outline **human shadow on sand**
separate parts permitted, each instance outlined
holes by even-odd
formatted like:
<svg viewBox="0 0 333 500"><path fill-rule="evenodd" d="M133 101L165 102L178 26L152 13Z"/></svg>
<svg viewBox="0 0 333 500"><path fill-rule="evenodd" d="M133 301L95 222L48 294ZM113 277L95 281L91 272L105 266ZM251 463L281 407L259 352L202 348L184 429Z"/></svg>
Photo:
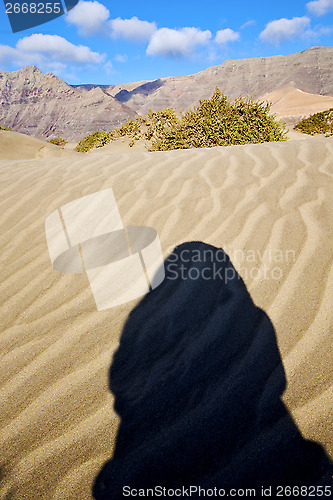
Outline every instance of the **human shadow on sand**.
<svg viewBox="0 0 333 500"><path fill-rule="evenodd" d="M286 387L286 379L272 323L264 311L255 306L244 284L224 251L200 242L190 242L176 247L165 263L166 278L162 284L144 297L128 318L110 369L110 389L115 397L115 408L121 419L113 458L105 464L95 481L93 495L95 499L125 499L123 487L139 489L162 487L169 489L200 487L204 489L256 488L256 496L261 497L261 487L294 486L332 486L333 465L320 445L303 438L280 398ZM211 493L197 492L192 488L192 498L206 498ZM187 497L186 490L180 490L181 497Z"/></svg>

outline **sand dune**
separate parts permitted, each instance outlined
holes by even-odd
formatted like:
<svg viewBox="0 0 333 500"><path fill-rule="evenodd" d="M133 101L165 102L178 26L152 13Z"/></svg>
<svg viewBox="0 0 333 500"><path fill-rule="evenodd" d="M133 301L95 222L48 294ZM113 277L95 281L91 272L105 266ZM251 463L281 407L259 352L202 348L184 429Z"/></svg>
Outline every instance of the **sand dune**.
<svg viewBox="0 0 333 500"><path fill-rule="evenodd" d="M79 154L70 149L59 147L48 142L20 133L9 131L0 131L0 160L9 160L32 159L57 157L74 156Z"/></svg>
<svg viewBox="0 0 333 500"><path fill-rule="evenodd" d="M0 440L2 444L0 497L15 499L88 499L92 497L92 487L101 469L112 456L120 420L113 407L113 397L108 386L108 373L128 316L140 300L98 313L86 275L62 274L51 269L44 229L45 218L62 204L112 186L124 224L152 226L158 231L165 257L180 243L192 241L201 241L225 250L243 280L254 303L266 313L275 330L276 342L285 369L286 388L281 399L304 439L317 441L333 459L333 394L332 331L333 269L332 264L333 232L333 140L324 138L308 138L279 143L169 152L72 155L68 157L0 161L1 189L1 231L2 265L0 310L1 324L1 407ZM212 396L207 385L207 398ZM177 303L181 313L182 302Z"/></svg>
<svg viewBox="0 0 333 500"><path fill-rule="evenodd" d="M279 88L269 93L263 95L259 98L265 100L272 102L271 113L275 114L277 119L282 119L288 124L295 124L312 114L320 112L329 109L333 106L333 97L316 94L307 93L297 88L293 82L290 83Z"/></svg>

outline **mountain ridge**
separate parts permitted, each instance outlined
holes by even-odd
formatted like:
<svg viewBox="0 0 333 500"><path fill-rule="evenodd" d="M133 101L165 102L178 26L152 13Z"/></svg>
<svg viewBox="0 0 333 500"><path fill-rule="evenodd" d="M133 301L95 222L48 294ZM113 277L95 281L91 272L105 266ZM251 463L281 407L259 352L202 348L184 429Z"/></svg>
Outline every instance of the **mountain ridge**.
<svg viewBox="0 0 333 500"><path fill-rule="evenodd" d="M97 130L109 130L149 111L171 106L181 112L199 104L200 100L210 98L217 86L230 100L242 94L259 98L269 95L293 82L294 87L306 93L321 96L333 96L333 47L313 47L294 54L232 60L228 60L194 74L176 77L172 76L153 80L114 85L98 85L92 84L70 85L51 73L43 73L33 64L19 70L0 73L0 123L16 131L40 138L63 137L68 140L78 140L84 136ZM306 115L306 109L299 111L297 117ZM288 122L293 123L293 116L288 116ZM323 106L323 101L319 99L318 105Z"/></svg>
<svg viewBox="0 0 333 500"><path fill-rule="evenodd" d="M28 134L42 139L60 136L68 140L78 140L83 136L98 129L109 129L120 125L129 119L138 116L135 112L109 94L108 92L98 87L93 88L85 93L81 92L51 73L43 73L33 64L16 71L0 73L0 123L15 131Z"/></svg>
<svg viewBox="0 0 333 500"><path fill-rule="evenodd" d="M216 86L231 100L242 94L258 98L294 80L296 87L307 93L325 95L333 95L333 75L332 71L333 47L313 47L303 51L285 56L281 55L255 58L232 60L226 60L222 64L210 67L195 74L178 77L169 77L148 82L142 85L146 90L149 84L152 90L149 94L149 106L143 96L146 92L140 92L140 86L130 92L116 94L115 97L129 106L141 115L147 112L149 107L154 110L163 107L169 106L184 111L195 105L199 105L199 100L206 99L211 96ZM159 88L153 88L159 81Z"/></svg>

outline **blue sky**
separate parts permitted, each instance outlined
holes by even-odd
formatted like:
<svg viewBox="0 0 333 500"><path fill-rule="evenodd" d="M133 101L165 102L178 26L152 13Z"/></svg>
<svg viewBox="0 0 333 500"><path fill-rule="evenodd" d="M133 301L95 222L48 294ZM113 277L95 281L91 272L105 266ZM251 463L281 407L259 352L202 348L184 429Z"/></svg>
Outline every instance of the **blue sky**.
<svg viewBox="0 0 333 500"><path fill-rule="evenodd" d="M221 64L223 60L294 53L316 45L333 46L333 0L281 0L273 4L261 0L243 1L206 0L186 2L175 0L137 2L129 0L120 2L80 0L76 7L66 14L43 25L13 34L5 11L4 4L0 2L0 71L19 69L27 64L34 64L45 72L52 72L69 83L76 84L83 83L114 84L195 73L210 66Z"/></svg>

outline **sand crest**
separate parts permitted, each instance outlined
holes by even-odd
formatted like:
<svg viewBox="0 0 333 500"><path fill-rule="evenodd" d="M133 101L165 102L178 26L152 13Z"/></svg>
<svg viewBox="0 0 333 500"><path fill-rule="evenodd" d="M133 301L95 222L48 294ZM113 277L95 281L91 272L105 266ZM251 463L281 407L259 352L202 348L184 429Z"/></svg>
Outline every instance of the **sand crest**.
<svg viewBox="0 0 333 500"><path fill-rule="evenodd" d="M301 90L297 88L293 81L269 93L262 95L260 99L272 102L271 113L275 115L276 119L285 121L286 123L295 125L312 114L327 110L333 107L333 97L329 95L312 94Z"/></svg>
<svg viewBox="0 0 333 500"><path fill-rule="evenodd" d="M57 157L74 156L78 154L70 148L65 148L57 146L45 141L21 133L9 131L0 131L0 160L10 160L31 159Z"/></svg>

